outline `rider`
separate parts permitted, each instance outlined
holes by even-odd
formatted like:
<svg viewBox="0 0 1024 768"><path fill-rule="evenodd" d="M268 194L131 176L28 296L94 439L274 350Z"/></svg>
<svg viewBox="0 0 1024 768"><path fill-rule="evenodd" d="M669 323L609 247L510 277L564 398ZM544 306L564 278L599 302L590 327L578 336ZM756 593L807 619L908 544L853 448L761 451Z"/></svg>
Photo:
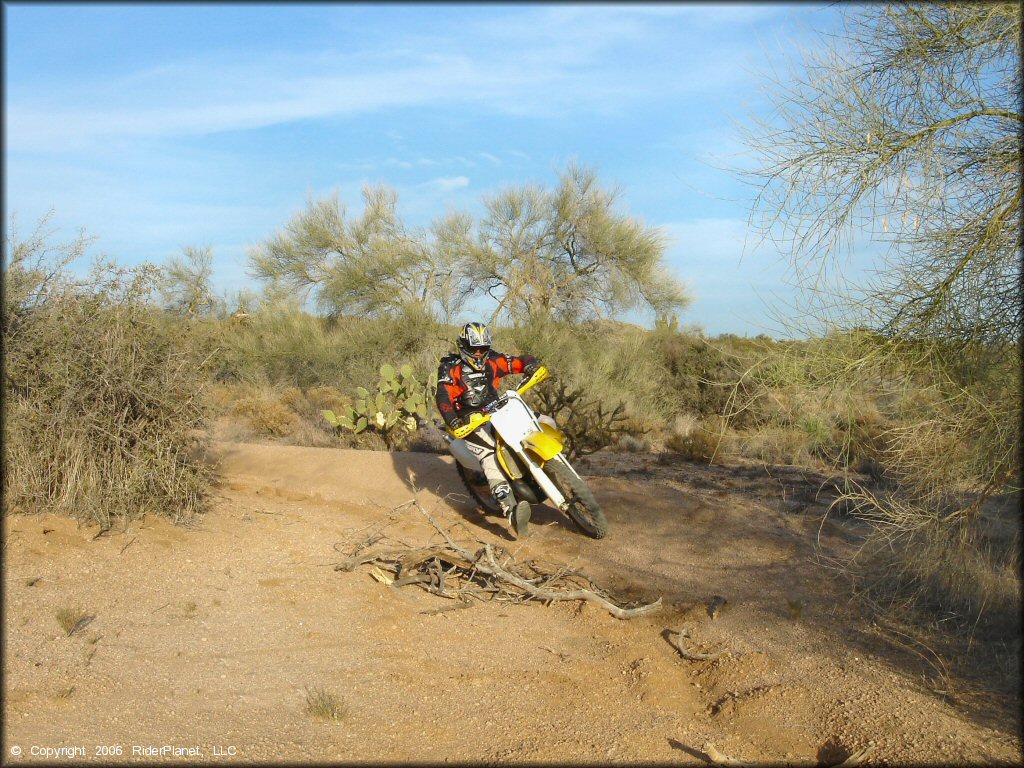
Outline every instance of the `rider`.
<svg viewBox="0 0 1024 768"><path fill-rule="evenodd" d="M457 341L457 353L443 357L440 362L436 395L436 406L450 431L470 422L470 413L479 411L498 397L498 385L503 375L524 373L531 376L541 364L531 355L513 356L499 353L491 349L492 336L488 327L482 323L471 322L464 325ZM486 423L464 438L467 448L479 459L491 491L518 537L526 537L531 510L530 505L525 499L516 503L510 485L500 470L495 454L495 441L491 425Z"/></svg>

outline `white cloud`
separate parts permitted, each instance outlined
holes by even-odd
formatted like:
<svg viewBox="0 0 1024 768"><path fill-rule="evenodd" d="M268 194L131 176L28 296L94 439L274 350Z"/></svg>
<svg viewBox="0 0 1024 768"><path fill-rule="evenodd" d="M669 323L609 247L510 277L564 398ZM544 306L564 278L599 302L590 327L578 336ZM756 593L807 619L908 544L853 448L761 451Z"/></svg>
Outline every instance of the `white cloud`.
<svg viewBox="0 0 1024 768"><path fill-rule="evenodd" d="M454 177L441 177L433 179L421 186L433 188L441 192L445 193L468 187L470 183L470 179L465 176L456 176Z"/></svg>

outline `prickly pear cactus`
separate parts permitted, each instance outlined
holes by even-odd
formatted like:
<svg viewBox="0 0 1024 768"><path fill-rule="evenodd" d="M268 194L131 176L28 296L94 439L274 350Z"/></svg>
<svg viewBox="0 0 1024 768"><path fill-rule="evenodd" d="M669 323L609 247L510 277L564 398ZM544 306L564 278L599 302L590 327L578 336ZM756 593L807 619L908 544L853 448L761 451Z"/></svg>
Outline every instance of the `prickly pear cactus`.
<svg viewBox="0 0 1024 768"><path fill-rule="evenodd" d="M426 387L416 379L411 365L402 365L398 371L392 365L386 364L380 367L380 378L374 392L362 387L357 388L355 401L351 407L339 415L329 410L322 411L324 418L336 429L347 429L357 433L369 430L381 435L389 447L395 444L400 433L416 432L418 426L417 417L425 418L427 413Z"/></svg>

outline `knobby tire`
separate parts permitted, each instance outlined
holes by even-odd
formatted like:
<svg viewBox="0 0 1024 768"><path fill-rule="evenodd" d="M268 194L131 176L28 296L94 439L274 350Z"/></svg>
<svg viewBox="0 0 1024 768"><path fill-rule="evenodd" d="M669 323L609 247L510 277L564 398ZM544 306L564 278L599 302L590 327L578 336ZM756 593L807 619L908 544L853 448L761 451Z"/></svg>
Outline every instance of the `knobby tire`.
<svg viewBox="0 0 1024 768"><path fill-rule="evenodd" d="M554 460L545 463L544 468L555 485L571 504L567 511L574 522L584 533L596 539L601 539L607 534L608 524L599 504L587 484L560 461Z"/></svg>
<svg viewBox="0 0 1024 768"><path fill-rule="evenodd" d="M456 460L456 468L462 482L472 498L484 513L500 513L500 507L491 494L490 488L485 476L482 472L468 469Z"/></svg>

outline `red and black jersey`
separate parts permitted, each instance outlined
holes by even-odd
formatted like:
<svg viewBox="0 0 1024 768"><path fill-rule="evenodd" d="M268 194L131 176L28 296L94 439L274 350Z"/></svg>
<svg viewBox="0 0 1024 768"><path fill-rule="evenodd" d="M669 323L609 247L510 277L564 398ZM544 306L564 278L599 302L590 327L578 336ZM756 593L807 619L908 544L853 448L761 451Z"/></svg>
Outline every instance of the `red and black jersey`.
<svg viewBox="0 0 1024 768"><path fill-rule="evenodd" d="M435 398L437 407L447 426L456 415L465 415L479 410L497 398L500 381L505 375L523 373L527 367L538 361L531 355L516 356L506 355L490 350L485 358L483 370L477 371L466 365L457 353L442 358L438 371L438 384Z"/></svg>

